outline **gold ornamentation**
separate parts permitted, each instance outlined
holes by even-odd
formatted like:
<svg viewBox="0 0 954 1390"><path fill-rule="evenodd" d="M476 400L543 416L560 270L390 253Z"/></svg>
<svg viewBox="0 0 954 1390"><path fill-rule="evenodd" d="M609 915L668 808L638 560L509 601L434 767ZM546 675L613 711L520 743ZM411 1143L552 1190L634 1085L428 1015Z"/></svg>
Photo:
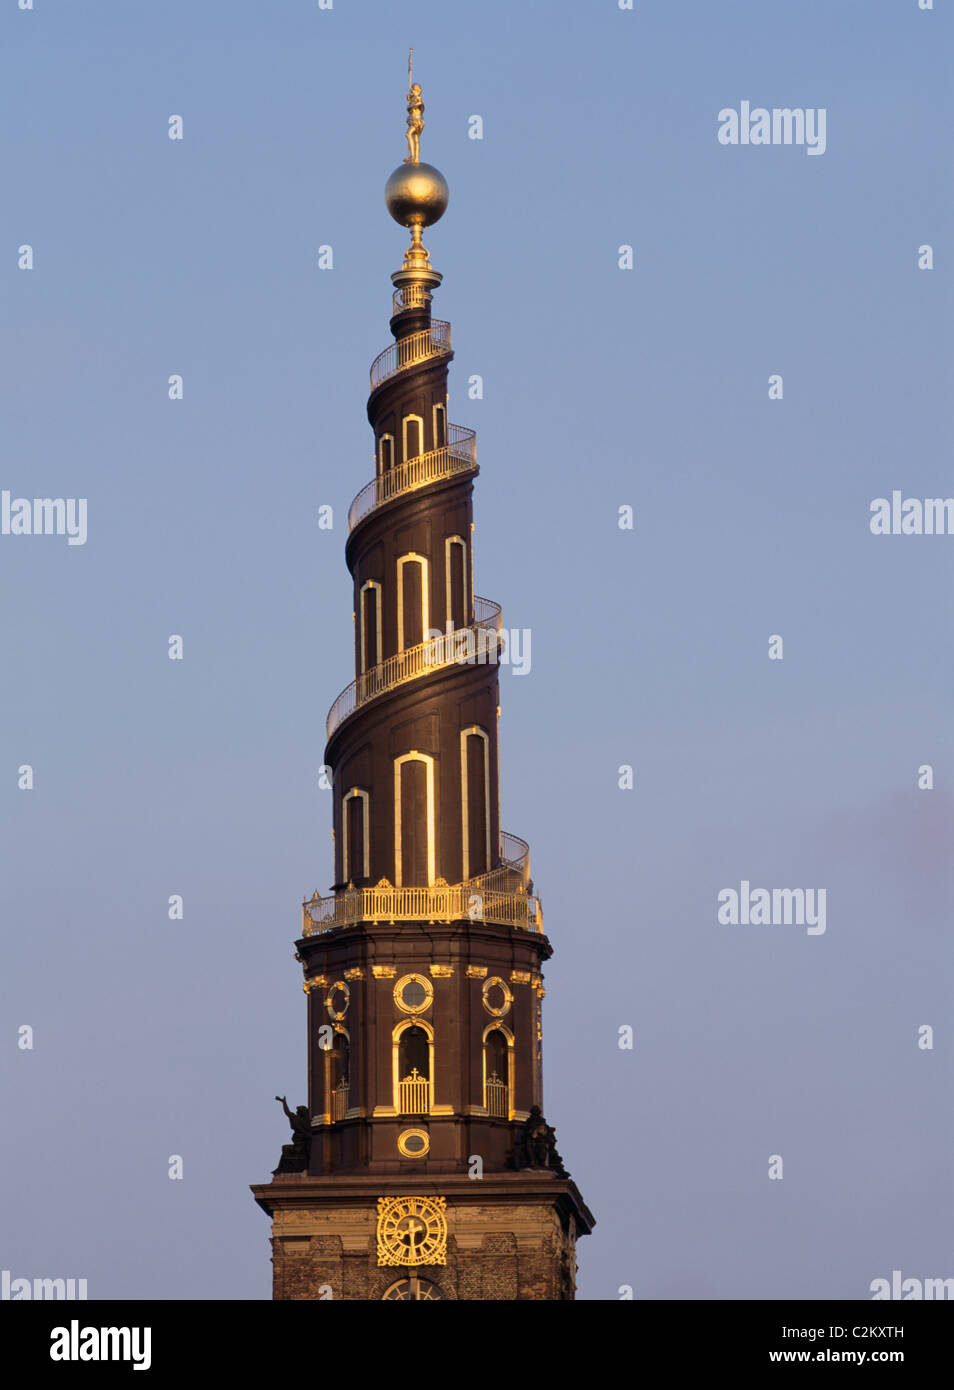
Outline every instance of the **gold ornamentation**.
<svg viewBox="0 0 954 1390"><path fill-rule="evenodd" d="M426 1300L439 1301L443 1299L443 1295L437 1285L428 1280L419 1278L413 1274L409 1278L400 1280L390 1286L382 1296L382 1301L422 1301Z"/></svg>
<svg viewBox="0 0 954 1390"><path fill-rule="evenodd" d="M371 966L373 977L377 979L392 979L396 977L396 970L394 967L382 965Z"/></svg>
<svg viewBox="0 0 954 1390"><path fill-rule="evenodd" d="M378 1201L377 1249L378 1266L404 1266L445 1265L447 1236L446 1199L442 1197L409 1197L395 1198L381 1197Z"/></svg>
<svg viewBox="0 0 954 1390"><path fill-rule="evenodd" d="M429 1134L423 1129L413 1128L402 1131L398 1137L397 1144L400 1154L407 1158L422 1158L428 1153L430 1143Z"/></svg>
<svg viewBox="0 0 954 1390"><path fill-rule="evenodd" d="M425 125L423 114L425 109L419 84L412 81L411 64L409 60L409 89L407 99L406 137L409 153L389 178L385 190L385 204L394 220L411 229L412 241L405 254L402 270L416 271L419 280L428 285L440 284L439 274L429 269L429 254L421 241L421 229L438 221L448 206L449 192L446 181L440 171L420 159L420 137Z"/></svg>
<svg viewBox="0 0 954 1390"><path fill-rule="evenodd" d="M357 967L347 969L344 974L345 979L349 981L362 981L365 977L363 968Z"/></svg>
<svg viewBox="0 0 954 1390"><path fill-rule="evenodd" d="M473 920L475 898L481 906L480 921L503 924L538 933L544 931L540 899L512 889L506 882L507 870L497 869L463 883L440 888L419 886L396 889L359 889L304 903L304 938L353 924L406 921L435 923Z"/></svg>
<svg viewBox="0 0 954 1390"><path fill-rule="evenodd" d="M453 966L430 964L429 969L430 973L433 978L449 978L453 976L454 972Z"/></svg>
<svg viewBox="0 0 954 1390"><path fill-rule="evenodd" d="M512 983L521 984L531 984L531 971L526 971L512 970L510 978Z"/></svg>
<svg viewBox="0 0 954 1390"><path fill-rule="evenodd" d="M432 638L397 652L382 663L365 671L362 676L349 684L337 697L326 718L326 735L329 740L341 724L363 705L410 681L426 676L443 667L461 664L461 653L478 661L487 660L497 649L499 632L502 626L500 605L488 599L474 595L475 622L465 628L455 629L439 638Z"/></svg>
<svg viewBox="0 0 954 1390"><path fill-rule="evenodd" d="M513 999L513 995L505 981L498 977L491 977L486 979L482 987L482 996L484 1008L494 1018L502 1018L509 1012ZM502 1003L496 1005L491 1003L489 997L491 991L495 989L501 991L503 999Z"/></svg>
<svg viewBox="0 0 954 1390"><path fill-rule="evenodd" d="M399 890L402 886L402 770L405 763L420 762L425 765L427 864L427 880L439 895L441 890L435 885L435 800L434 757L414 749L394 759L394 849L396 886ZM423 582L428 572L425 567L422 571L422 591L426 596L426 586ZM400 611L403 583L398 591ZM402 618L399 610L399 634L402 630ZM398 563L400 575L400 562L409 557L403 556ZM403 642L403 636L399 636L399 641ZM425 603L425 622L427 621Z"/></svg>
<svg viewBox="0 0 954 1390"><path fill-rule="evenodd" d="M423 114L425 109L421 96L421 85L413 82L413 46L409 51L407 114L407 126L406 137L409 148L409 155L405 158L404 163L416 164L420 163L420 136L424 128Z"/></svg>
<svg viewBox="0 0 954 1390"><path fill-rule="evenodd" d="M361 520L376 508L397 497L420 488L430 482L476 470L476 444L474 431L452 423L448 427L448 440L446 444L380 472L354 497L348 512L349 535ZM450 350L450 339L435 338L426 332L420 343L425 357L432 356L435 346L444 351ZM406 348L401 359L396 352L388 357L389 365L396 371L408 365ZM379 654L378 665L383 661Z"/></svg>
<svg viewBox="0 0 954 1390"><path fill-rule="evenodd" d="M303 989L306 994L310 994L313 989L325 988L327 985L327 978L323 975L316 975L307 978L303 985Z"/></svg>
<svg viewBox="0 0 954 1390"><path fill-rule="evenodd" d="M328 992L324 1002L329 1015L333 1020L340 1021L344 1019L350 1002L350 989L343 979L334 983ZM338 1007L335 1006L335 995L344 995L344 1003Z"/></svg>
<svg viewBox="0 0 954 1390"><path fill-rule="evenodd" d="M466 969L466 977L474 979L482 979L486 978L489 969L485 966L468 965Z"/></svg>
<svg viewBox="0 0 954 1390"><path fill-rule="evenodd" d="M393 989L393 999L398 1008L406 1014L417 1015L426 1012L431 1006L433 999L433 985L423 974L411 973L400 977ZM405 998L406 990L410 998Z"/></svg>

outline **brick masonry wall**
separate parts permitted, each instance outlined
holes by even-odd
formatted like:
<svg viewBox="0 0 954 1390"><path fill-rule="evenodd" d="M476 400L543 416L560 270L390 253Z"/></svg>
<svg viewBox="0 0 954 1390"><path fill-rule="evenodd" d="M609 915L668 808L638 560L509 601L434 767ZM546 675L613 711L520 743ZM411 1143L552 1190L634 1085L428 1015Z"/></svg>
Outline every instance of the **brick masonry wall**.
<svg viewBox="0 0 954 1390"><path fill-rule="evenodd" d="M575 1235L565 1233L554 1209L541 1204L505 1204L455 1208L449 1203L447 1265L418 1267L416 1273L438 1286L444 1298L473 1301L572 1300L575 1292ZM377 1265L377 1211L371 1207L341 1211L288 1210L276 1213L273 1228L273 1298L277 1300L316 1300L327 1297L347 1301L378 1301L388 1288L410 1272L404 1267Z"/></svg>

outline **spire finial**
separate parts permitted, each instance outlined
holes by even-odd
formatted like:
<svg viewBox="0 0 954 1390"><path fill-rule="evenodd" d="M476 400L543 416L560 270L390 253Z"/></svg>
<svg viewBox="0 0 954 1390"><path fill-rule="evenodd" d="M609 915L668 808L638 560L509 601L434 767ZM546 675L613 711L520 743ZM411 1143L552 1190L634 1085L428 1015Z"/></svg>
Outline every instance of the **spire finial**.
<svg viewBox="0 0 954 1390"><path fill-rule="evenodd" d="M420 136L425 124L422 118L425 107L421 97L421 85L413 83L413 46L409 51L408 76L407 121L406 137L409 148L409 154L403 163L416 165L420 163Z"/></svg>
<svg viewBox="0 0 954 1390"><path fill-rule="evenodd" d="M407 128L406 132L409 154L388 179L385 190L385 201L392 218L411 231L411 243L406 252L401 271L391 278L402 289L409 285L434 287L440 283L441 276L429 266L429 254L422 241L422 231L440 218L446 209L449 195L446 181L438 169L420 159L420 135L424 128L424 108L420 84L413 80L413 47L410 47L408 64Z"/></svg>

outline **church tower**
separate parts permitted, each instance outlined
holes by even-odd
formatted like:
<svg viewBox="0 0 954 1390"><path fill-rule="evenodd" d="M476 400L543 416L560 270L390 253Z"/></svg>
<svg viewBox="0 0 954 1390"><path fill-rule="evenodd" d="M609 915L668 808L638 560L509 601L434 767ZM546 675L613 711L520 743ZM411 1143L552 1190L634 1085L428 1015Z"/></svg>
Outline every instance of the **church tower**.
<svg viewBox="0 0 954 1390"><path fill-rule="evenodd" d="M419 159L424 106L419 85L409 81L406 160L389 176L384 196L390 214L412 234L402 265L392 276L391 344L372 363L367 411L374 437L373 476L350 505L345 556L353 587L355 675L328 712L325 763L333 771L334 879L331 895L305 901L298 950L307 998L308 1104L293 1110L279 1097L294 1131L270 1183L251 1188L272 1221L274 1299L570 1300L575 1294L576 1240L595 1223L556 1151L554 1131L542 1117L542 964L551 954L530 872L528 845L499 826L498 663L505 641L499 605L474 593L473 489L478 470L474 430L447 422L451 325L432 316L432 298L441 283L421 236L446 210L449 189L440 171Z"/></svg>

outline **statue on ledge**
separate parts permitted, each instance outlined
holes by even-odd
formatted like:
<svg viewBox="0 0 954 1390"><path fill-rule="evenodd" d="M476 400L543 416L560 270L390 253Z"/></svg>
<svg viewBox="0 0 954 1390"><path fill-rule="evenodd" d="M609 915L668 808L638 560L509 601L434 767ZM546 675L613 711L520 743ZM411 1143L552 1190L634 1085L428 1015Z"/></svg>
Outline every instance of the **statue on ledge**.
<svg viewBox="0 0 954 1390"><path fill-rule="evenodd" d="M298 1107L294 1113L289 1110L286 1098L277 1096L274 1098L280 1102L292 1128L293 1142L282 1146L282 1151L279 1163L273 1174L307 1171L310 1157L311 1135L311 1124L308 1108L303 1105Z"/></svg>
<svg viewBox="0 0 954 1390"><path fill-rule="evenodd" d="M513 1166L518 1169L548 1169L564 1179L570 1177L556 1148L555 1130L546 1123L539 1106L534 1104L515 1143Z"/></svg>

